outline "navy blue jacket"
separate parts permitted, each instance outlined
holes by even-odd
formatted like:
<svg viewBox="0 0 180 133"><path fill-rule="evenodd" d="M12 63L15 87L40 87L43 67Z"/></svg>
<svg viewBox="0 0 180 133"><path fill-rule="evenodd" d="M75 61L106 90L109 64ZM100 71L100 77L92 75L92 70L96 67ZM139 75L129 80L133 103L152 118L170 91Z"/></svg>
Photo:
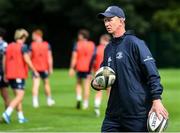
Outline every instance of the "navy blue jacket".
<svg viewBox="0 0 180 133"><path fill-rule="evenodd" d="M109 96L108 106L106 110L106 115L125 118L141 118L146 117L152 105L152 100L161 99L161 96L163 89L160 83L160 77L156 66L155 61L151 54L151 53L143 40L141 40L129 32L127 32L121 37L112 39L105 49L103 62L100 66L109 66L115 71L116 75L116 80L111 89L110 98Z"/></svg>

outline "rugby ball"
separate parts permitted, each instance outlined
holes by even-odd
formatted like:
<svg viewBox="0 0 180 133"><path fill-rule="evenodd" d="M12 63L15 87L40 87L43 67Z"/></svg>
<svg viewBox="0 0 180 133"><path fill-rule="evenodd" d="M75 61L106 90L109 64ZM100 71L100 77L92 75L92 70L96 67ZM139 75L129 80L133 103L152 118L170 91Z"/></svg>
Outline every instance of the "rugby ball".
<svg viewBox="0 0 180 133"><path fill-rule="evenodd" d="M167 127L168 123L168 119L165 119L161 114L161 118L159 119L155 112L152 112L149 116L147 122L147 128L149 132L163 132Z"/></svg>
<svg viewBox="0 0 180 133"><path fill-rule="evenodd" d="M103 66L105 67L101 67L95 74L95 77L91 84L94 89L99 90L103 90L113 85L115 81L116 78L115 73L113 69L107 66Z"/></svg>

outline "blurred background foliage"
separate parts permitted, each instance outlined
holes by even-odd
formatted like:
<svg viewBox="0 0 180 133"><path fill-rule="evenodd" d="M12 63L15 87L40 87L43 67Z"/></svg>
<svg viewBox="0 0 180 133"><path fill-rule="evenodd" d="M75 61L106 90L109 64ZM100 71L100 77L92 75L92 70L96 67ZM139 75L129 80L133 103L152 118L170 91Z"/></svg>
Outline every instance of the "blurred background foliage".
<svg viewBox="0 0 180 133"><path fill-rule="evenodd" d="M44 30L45 34L45 39L51 43L54 55L55 67L68 67L72 49L74 41L75 41L77 32L80 28L87 28L91 33L91 39L98 44L98 40L100 35L106 32L102 22L96 19L96 14L105 10L107 6L112 5L117 5L123 8L126 14L126 29L133 29L138 36L146 41L152 52L158 62L158 67L180 67L180 1L178 0L119 0L103 1L105 0L74 0L70 1L66 0L0 0L0 27L4 27L7 31L6 39L8 42L13 41L14 30L21 27L25 28L30 32L36 28L40 28ZM30 43L30 39L29 37L28 43Z"/></svg>

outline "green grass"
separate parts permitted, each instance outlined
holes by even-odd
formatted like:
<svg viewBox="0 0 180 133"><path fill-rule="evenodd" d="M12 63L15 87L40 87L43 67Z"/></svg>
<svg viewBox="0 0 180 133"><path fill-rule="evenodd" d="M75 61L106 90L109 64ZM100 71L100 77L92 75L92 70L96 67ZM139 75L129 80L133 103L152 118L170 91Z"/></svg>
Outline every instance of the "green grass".
<svg viewBox="0 0 180 133"><path fill-rule="evenodd" d="M18 124L17 121L16 111L14 111L12 118L12 123L9 125L4 124L0 124L0 132L5 131L17 131L15 132L24 131L37 131L35 132L42 131L100 131L101 124L103 119L107 101L106 93L104 91L104 96L102 105L101 110L102 116L96 119L93 109L93 100L95 92L94 90L91 90L90 104L90 108L86 111L82 110L76 110L75 107L76 102L75 99L75 92L74 90L75 78L69 78L66 70L56 70L50 78L51 79L52 91L53 96L56 101L56 105L50 108L46 106L46 101L43 90L43 86L41 86L40 91L40 108L36 109L32 108L31 86L31 78L28 79L26 87L26 92L24 100L24 108L25 116L28 118L29 122L25 124ZM180 131L180 92L179 88L180 78L180 70L167 69L167 70L164 69L160 71L162 79L162 84L164 85L163 102L167 108L170 114L169 126L167 131ZM1 98L0 101L0 113L4 112L3 111L3 106ZM9 89L10 93L12 91Z"/></svg>

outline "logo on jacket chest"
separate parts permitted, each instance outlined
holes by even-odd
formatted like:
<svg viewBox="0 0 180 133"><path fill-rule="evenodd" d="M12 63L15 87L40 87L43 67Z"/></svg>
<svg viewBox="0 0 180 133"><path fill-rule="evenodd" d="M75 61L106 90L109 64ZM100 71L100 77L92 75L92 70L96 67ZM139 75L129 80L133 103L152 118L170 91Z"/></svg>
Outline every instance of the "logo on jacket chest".
<svg viewBox="0 0 180 133"><path fill-rule="evenodd" d="M119 51L121 52L117 52L116 57L118 59L122 59L123 57L123 52Z"/></svg>
<svg viewBox="0 0 180 133"><path fill-rule="evenodd" d="M112 61L111 55L109 58L108 56L108 66L110 66Z"/></svg>

